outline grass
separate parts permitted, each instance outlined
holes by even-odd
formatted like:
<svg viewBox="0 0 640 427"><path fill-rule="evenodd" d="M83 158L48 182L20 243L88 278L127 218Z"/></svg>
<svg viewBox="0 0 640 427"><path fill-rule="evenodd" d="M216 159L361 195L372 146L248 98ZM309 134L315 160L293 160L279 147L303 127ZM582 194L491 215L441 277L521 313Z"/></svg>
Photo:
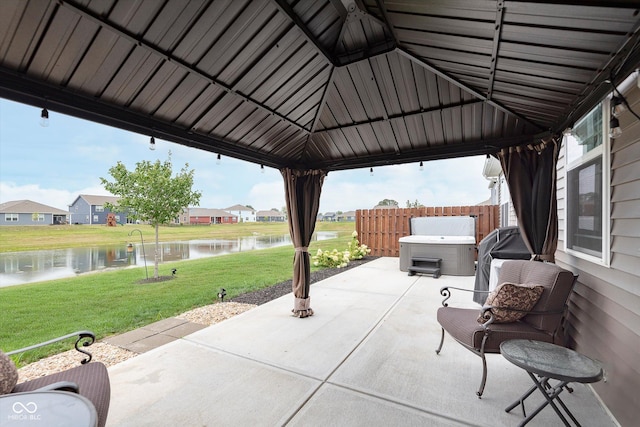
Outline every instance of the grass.
<svg viewBox="0 0 640 427"><path fill-rule="evenodd" d="M89 329L100 339L110 335L122 333L203 305L215 303L219 289L225 287L228 299L242 294L264 288L291 278L294 250L291 245L276 248L237 253L216 257L160 264L159 275L170 275L171 268L177 268L178 273L174 279L168 281L146 284L137 283L145 277L142 268L135 268L87 274L72 278L0 288L0 349L8 351L37 343L78 330ZM339 230L339 238L312 243L310 247L311 254L320 249L346 248L354 225L352 223L331 227L319 225L315 230ZM69 349L69 343L61 343L32 351L25 355L19 364L29 363L42 357ZM92 239L88 233L86 240L94 244L96 238L101 239L103 230L99 230ZM46 234L55 232L45 226ZM249 230L255 227L242 227L242 230ZM68 241L66 235L60 241Z"/></svg>
<svg viewBox="0 0 640 427"><path fill-rule="evenodd" d="M127 235L134 229L140 229L143 233L145 241L152 242L155 238L154 228L148 225L134 225L128 224L123 226L109 227L102 225L71 225L49 226L0 226L0 252L28 251L80 247L95 245L124 244L140 239L137 233L133 238ZM281 235L289 233L288 223L255 223L224 224L191 226L188 225L159 227L159 241L171 241L197 239L218 239L231 238L254 235ZM354 222L317 222L316 231L328 231L351 232L355 229Z"/></svg>

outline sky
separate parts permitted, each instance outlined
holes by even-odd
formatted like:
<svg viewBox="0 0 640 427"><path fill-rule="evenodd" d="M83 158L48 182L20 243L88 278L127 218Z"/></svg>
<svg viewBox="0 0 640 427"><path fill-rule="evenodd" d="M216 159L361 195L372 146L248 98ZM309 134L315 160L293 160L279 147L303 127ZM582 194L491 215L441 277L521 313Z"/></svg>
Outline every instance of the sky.
<svg viewBox="0 0 640 427"><path fill-rule="evenodd" d="M149 135L141 135L64 115L49 110L49 127L40 126L41 109L0 98L0 203L17 200L29 200L68 211L68 207L80 194L97 195L109 195L100 183L100 177L113 181L109 169L121 160L129 170L134 170L138 161L166 161L170 152L174 175L186 164L194 171L194 190L202 192L200 207L224 209L236 204L249 205L257 210L282 209L285 205L284 186L280 171L266 166L262 173L259 165L223 156L217 165L216 154L183 146L156 138L156 150L149 150ZM374 175L370 175L369 168L330 172L324 182L320 203L320 213L372 208L382 199L398 200L399 207L406 207L407 201L417 201L426 206L442 206L475 205L490 198L489 183L482 175L484 156L471 157L425 162L422 172L417 163L374 168Z"/></svg>

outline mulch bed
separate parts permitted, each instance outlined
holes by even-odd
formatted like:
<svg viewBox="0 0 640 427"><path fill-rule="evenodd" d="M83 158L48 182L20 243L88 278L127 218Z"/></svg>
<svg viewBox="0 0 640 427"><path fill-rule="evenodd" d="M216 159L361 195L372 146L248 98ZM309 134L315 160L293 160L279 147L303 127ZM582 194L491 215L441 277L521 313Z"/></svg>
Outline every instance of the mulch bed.
<svg viewBox="0 0 640 427"><path fill-rule="evenodd" d="M240 295L230 300L230 301L242 303L260 305L292 292L292 279L288 280L260 290ZM360 260L350 261L346 267L340 268L325 268L311 273L310 282L312 284L361 265L378 258L373 256L367 256Z"/></svg>
<svg viewBox="0 0 640 427"><path fill-rule="evenodd" d="M145 284L162 282L166 281L171 280L175 277L173 276L160 276L156 278L152 277L151 277L147 279L142 279L136 282L138 284Z"/></svg>

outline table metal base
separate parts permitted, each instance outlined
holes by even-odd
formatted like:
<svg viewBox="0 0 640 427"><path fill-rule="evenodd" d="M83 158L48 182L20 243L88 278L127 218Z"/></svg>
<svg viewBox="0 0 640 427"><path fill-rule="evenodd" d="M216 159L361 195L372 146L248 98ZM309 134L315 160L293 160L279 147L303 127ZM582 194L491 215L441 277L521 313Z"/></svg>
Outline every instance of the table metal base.
<svg viewBox="0 0 640 427"><path fill-rule="evenodd" d="M581 427L581 425L564 403L559 396L562 391L569 388L567 381L560 381L553 387L549 382L550 378L546 377L537 378L532 372L527 372L535 384L524 394L517 400L506 408L505 411L509 412L517 406L520 405L522 408L524 419L518 426L524 426L530 421L543 409L550 404L554 410L566 426L570 427L571 425L555 403L554 400L557 401L564 411L571 419L577 427ZM540 390L546 400L531 413L527 416L525 409L524 402L536 389Z"/></svg>

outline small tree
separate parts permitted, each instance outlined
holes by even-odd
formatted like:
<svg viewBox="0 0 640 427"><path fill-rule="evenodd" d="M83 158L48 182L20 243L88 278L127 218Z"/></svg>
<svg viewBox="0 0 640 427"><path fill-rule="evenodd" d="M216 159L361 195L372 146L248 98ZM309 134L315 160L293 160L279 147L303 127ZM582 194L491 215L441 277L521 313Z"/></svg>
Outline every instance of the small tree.
<svg viewBox="0 0 640 427"><path fill-rule="evenodd" d="M382 201L378 202L377 206L398 206L398 202L396 200L390 199L383 199Z"/></svg>
<svg viewBox="0 0 640 427"><path fill-rule="evenodd" d="M194 170L188 170L188 162L176 176L172 178L171 152L168 158L163 164L158 160L154 163L147 161L138 162L134 171L129 171L123 163L119 161L108 171L115 181L111 182L101 177L101 182L105 189L112 194L120 197L117 206L109 203L104 204L109 209L119 212L126 212L131 219L147 222L155 228L155 245L154 278L158 278L159 250L159 225L168 223L176 218L183 210L189 206L199 205L201 193L197 191L192 191Z"/></svg>
<svg viewBox="0 0 640 427"><path fill-rule="evenodd" d="M408 200L407 199L406 206L408 208L417 208L425 206L422 204L416 199L415 202L411 202Z"/></svg>

